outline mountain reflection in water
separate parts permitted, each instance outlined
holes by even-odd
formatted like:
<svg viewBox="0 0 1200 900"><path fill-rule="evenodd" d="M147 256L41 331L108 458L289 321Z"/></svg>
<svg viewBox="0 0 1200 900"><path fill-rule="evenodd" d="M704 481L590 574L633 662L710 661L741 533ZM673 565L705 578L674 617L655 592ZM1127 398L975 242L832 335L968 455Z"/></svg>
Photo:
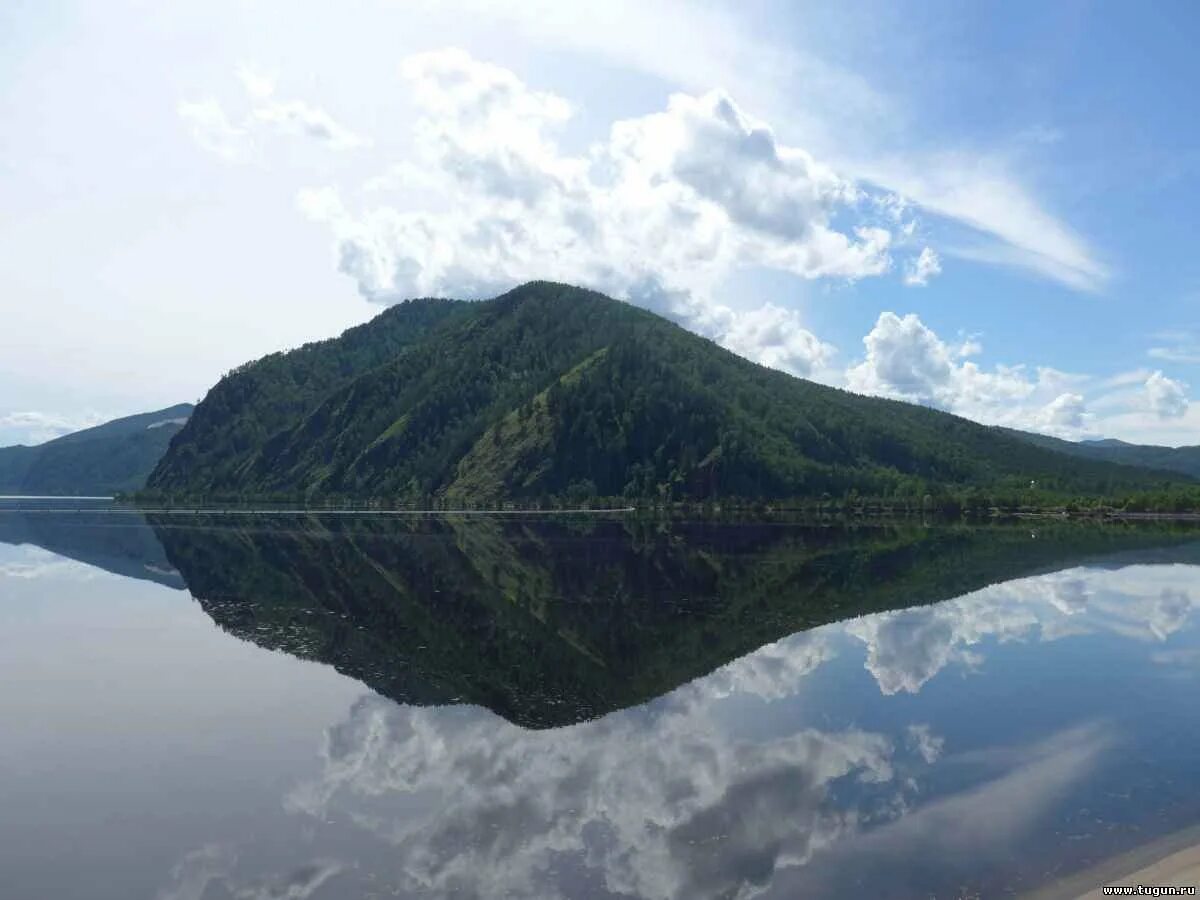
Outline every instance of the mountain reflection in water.
<svg viewBox="0 0 1200 900"><path fill-rule="evenodd" d="M55 553L169 586L177 578L221 629L261 647L329 665L370 687L340 716L313 729L307 759L266 776L251 835L234 842L223 827L179 851L153 874L161 898L522 897L982 896L1025 890L1200 819L1200 718L1192 702L1200 669L1200 636L1192 613L1200 594L1200 533L1181 527L1093 527L1067 523L967 526L698 523L626 519L219 517L126 518L122 537L97 513L91 531L79 516L61 530L41 521L34 540ZM0 541L19 533L11 513L0 516ZM239 728L272 729L270 716Z"/></svg>
<svg viewBox="0 0 1200 900"><path fill-rule="evenodd" d="M855 527L764 522L735 524L599 519L533 520L522 518L315 519L181 520L168 515L149 518L170 562L218 626L263 646L326 662L397 702L418 704L460 702L482 705L517 724L537 728L570 724L651 699L782 636L864 613L933 603L1020 574L1114 550L1189 542L1193 531L1088 528L1075 525L931 528L919 526Z"/></svg>

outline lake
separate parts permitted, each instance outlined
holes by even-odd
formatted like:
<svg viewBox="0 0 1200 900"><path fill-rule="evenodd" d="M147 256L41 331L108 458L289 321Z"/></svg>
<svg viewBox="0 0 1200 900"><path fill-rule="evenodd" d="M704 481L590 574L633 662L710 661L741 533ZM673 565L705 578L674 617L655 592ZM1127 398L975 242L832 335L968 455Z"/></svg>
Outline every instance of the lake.
<svg viewBox="0 0 1200 900"><path fill-rule="evenodd" d="M461 516L139 513L79 502L0 501L0 894L7 900L244 900L385 897L659 898L1016 896L1054 884L1142 846L1174 846L1200 822L1200 530L1180 524L1091 525L1062 521L961 524L671 520L618 516Z"/></svg>

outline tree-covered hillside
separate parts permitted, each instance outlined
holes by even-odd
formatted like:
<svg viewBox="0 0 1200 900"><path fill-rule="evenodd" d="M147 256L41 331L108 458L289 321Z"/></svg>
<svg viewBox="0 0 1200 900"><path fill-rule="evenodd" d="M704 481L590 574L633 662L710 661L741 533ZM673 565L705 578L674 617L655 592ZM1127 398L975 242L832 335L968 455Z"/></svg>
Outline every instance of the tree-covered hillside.
<svg viewBox="0 0 1200 900"><path fill-rule="evenodd" d="M139 490L193 410L192 404L181 404L161 410L125 417L63 436L39 445L0 448L0 494L11 494L63 496L112 493Z"/></svg>
<svg viewBox="0 0 1200 900"><path fill-rule="evenodd" d="M919 496L928 491L979 486L1095 495L1160 488L1168 479L1161 473L1074 459L951 415L911 404L849 394L754 364L649 312L580 288L535 281L487 302L417 301L397 306L341 337L243 366L212 389L152 475L147 487L162 494L195 496L382 497L399 500L440 499L456 503L584 497L681 499L786 498L858 493L876 496Z"/></svg>

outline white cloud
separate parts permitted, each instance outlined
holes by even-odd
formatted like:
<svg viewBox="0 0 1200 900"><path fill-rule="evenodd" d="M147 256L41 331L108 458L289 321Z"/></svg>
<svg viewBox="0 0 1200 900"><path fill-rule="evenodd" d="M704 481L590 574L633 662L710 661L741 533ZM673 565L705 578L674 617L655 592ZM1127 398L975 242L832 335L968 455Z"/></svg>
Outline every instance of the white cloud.
<svg viewBox="0 0 1200 900"><path fill-rule="evenodd" d="M863 339L867 351L865 361L848 371L848 383L855 390L937 405L943 404L955 373L956 365L947 346L912 313L901 317L892 312L880 313L874 328Z"/></svg>
<svg viewBox="0 0 1200 900"><path fill-rule="evenodd" d="M1180 382L1165 376L1161 371L1155 371L1147 379L1144 385L1145 396L1151 410L1161 419L1179 418L1185 415L1189 406L1185 386Z"/></svg>
<svg viewBox="0 0 1200 900"><path fill-rule="evenodd" d="M334 149L352 149L370 145L368 140L344 127L323 110L300 101L271 101L255 107L252 114L255 120L268 125L281 133L308 136Z"/></svg>
<svg viewBox="0 0 1200 900"><path fill-rule="evenodd" d="M999 161L952 155L921 160L887 161L864 164L865 176L903 194L928 213L933 213L974 229L982 238L943 247L945 254L990 264L1019 267L1081 291L1099 291L1110 278L1109 268L1098 259L1085 240L1045 210Z"/></svg>
<svg viewBox="0 0 1200 900"><path fill-rule="evenodd" d="M1200 364L1200 350L1182 346L1153 346L1146 352L1149 357L1167 362L1172 362L1186 364Z"/></svg>
<svg viewBox="0 0 1200 900"><path fill-rule="evenodd" d="M864 340L866 357L846 370L846 383L850 390L930 405L982 423L1035 430L1070 438L1089 430L1093 425L1082 395L1066 388L1080 384L1084 379L1043 366L1031 373L1023 366L998 365L989 371L965 357L981 352L979 340L972 336L956 347L947 344L914 314L900 316L893 312L883 312Z"/></svg>
<svg viewBox="0 0 1200 900"><path fill-rule="evenodd" d="M1039 411L1037 421L1043 431L1051 433L1077 433L1087 428L1087 411L1083 396L1077 393L1062 393Z"/></svg>
<svg viewBox="0 0 1200 900"><path fill-rule="evenodd" d="M943 738L933 733L931 727L927 724L913 724L907 727L907 736L910 746L914 747L927 764L934 764L942 754L945 742Z"/></svg>
<svg viewBox="0 0 1200 900"><path fill-rule="evenodd" d="M891 268L892 233L879 222L886 220L857 187L801 149L781 144L767 126L751 117L722 92L673 95L662 112L614 123L607 138L578 156L561 152L555 134L572 113L566 99L527 87L509 70L476 60L459 49L408 57L400 68L423 114L415 126L415 155L370 184L373 198L398 181L405 185L405 202L383 202L355 211L331 188L300 192L299 207L334 230L339 266L369 299L388 303L414 296L489 296L528 279L547 278L584 284L661 312L755 359L805 374L826 363L832 351L803 328L796 313L772 305L737 313L713 299L723 279L740 268L766 267L808 278L854 280L883 274ZM858 219L843 230L834 225L835 217ZM430 201L416 205L411 197L423 191Z"/></svg>
<svg viewBox="0 0 1200 900"><path fill-rule="evenodd" d="M918 118L910 119L888 85L872 84L861 69L829 62L829 33L790 29L785 45L729 10L680 2L640 3L624 0L593 6L532 0L516 5L492 0L456 0L438 7L514 31L560 50L564 47L653 75L698 94L718 84L788 129L787 137L814 146L843 173L878 185L905 198L909 205L971 229L973 240L956 249L956 255L994 264L1013 266L1082 291L1103 289L1111 274L1086 240L1046 208L1003 153L967 150L927 152L921 146L928 130ZM1017 145L1027 147L1032 139L1054 133L1044 124L1013 136ZM680 30L676 23L686 20L689 28Z"/></svg>
<svg viewBox="0 0 1200 900"><path fill-rule="evenodd" d="M36 445L66 434L99 424L106 420L106 416L93 412L76 415L66 415L36 411L15 411L0 415L0 435L8 442Z"/></svg>
<svg viewBox="0 0 1200 900"><path fill-rule="evenodd" d="M931 278L936 276L942 272L940 259L935 251L927 245L917 257L906 264L904 282L910 286L926 286Z"/></svg>
<svg viewBox="0 0 1200 900"><path fill-rule="evenodd" d="M177 111L193 138L200 147L228 162L245 162L253 157L255 144L253 134L243 125L235 125L230 121L223 108L215 99L209 98L199 101L183 101L178 104Z"/></svg>
<svg viewBox="0 0 1200 900"><path fill-rule="evenodd" d="M767 304L757 309L731 316L731 321L721 332L721 341L728 349L766 365L803 377L818 376L830 368L836 351L832 345L823 342L805 328L797 312L771 304Z"/></svg>
<svg viewBox="0 0 1200 900"><path fill-rule="evenodd" d="M250 65L244 64L238 67L236 74L248 95L255 100L266 100L274 94L276 86L276 79L274 75L263 72Z"/></svg>
<svg viewBox="0 0 1200 900"><path fill-rule="evenodd" d="M1200 364L1200 335L1192 331L1184 329L1168 329L1153 333L1152 338L1160 343L1147 349L1147 354L1150 358L1178 364Z"/></svg>
<svg viewBox="0 0 1200 900"><path fill-rule="evenodd" d="M275 99L275 79L244 65L236 71L251 105L249 110L236 124L217 100L210 98L199 101L181 101L176 109L197 143L204 149L231 163L251 162L259 153L261 134L265 132L308 137L331 149L348 150L369 146L369 140L342 125L324 110L303 101Z"/></svg>

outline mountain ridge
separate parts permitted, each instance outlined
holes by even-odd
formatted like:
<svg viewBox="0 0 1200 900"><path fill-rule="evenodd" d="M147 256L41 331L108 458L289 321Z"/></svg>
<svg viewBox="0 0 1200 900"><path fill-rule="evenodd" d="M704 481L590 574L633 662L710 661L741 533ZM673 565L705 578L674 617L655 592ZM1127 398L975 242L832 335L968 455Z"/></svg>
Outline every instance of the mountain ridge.
<svg viewBox="0 0 1200 900"><path fill-rule="evenodd" d="M1200 478L1200 445L1174 447L1134 443L1112 438L1072 441L1040 434L1012 429L1000 429L1033 444L1062 453L1084 459L1118 463L1185 475L1191 478Z"/></svg>

